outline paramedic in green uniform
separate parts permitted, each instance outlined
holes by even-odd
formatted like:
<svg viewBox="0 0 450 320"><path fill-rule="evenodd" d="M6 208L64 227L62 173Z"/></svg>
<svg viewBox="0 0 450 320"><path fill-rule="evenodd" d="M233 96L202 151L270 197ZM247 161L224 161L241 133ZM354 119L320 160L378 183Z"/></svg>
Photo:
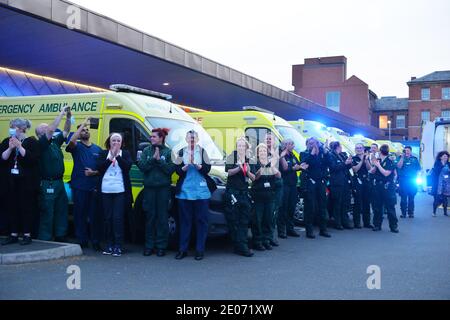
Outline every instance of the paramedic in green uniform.
<svg viewBox="0 0 450 320"><path fill-rule="evenodd" d="M41 155L40 160L40 174L41 178L40 189L40 216L39 239L49 241L53 239L53 230L55 241L64 242L66 237L68 221L68 200L63 180L64 170L64 160L61 148L65 141L70 131L71 125L71 115L70 108L65 106L61 111L52 124L49 125L44 123L37 126L36 131L40 148ZM66 114L66 119L63 132L57 129L62 119Z"/></svg>

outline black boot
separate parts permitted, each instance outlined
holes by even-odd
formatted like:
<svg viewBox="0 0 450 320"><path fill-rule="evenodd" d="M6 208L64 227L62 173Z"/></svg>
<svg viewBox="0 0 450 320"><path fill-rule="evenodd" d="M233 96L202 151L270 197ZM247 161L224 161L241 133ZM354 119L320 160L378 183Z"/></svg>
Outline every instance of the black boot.
<svg viewBox="0 0 450 320"><path fill-rule="evenodd" d="M12 235L8 236L1 244L3 245L7 245L11 244L18 243L18 236L13 236Z"/></svg>

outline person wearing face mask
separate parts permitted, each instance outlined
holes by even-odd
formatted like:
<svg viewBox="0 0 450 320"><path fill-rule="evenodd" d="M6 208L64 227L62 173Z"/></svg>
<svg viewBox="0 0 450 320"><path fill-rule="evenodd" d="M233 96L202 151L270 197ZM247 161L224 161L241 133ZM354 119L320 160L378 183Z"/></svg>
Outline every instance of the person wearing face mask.
<svg viewBox="0 0 450 320"><path fill-rule="evenodd" d="M122 135L118 133L111 133L105 143L106 150L101 152L98 158L99 183L98 188L101 192L101 198L103 210L104 222L104 236L107 245L102 254L117 257L122 256L122 249L124 237L124 217L125 213L131 210L133 198L132 199L131 184L129 173L133 162L130 153L126 150L122 150Z"/></svg>
<svg viewBox="0 0 450 320"><path fill-rule="evenodd" d="M248 152L250 147L248 141L243 137L236 141L236 150L227 156L225 170L228 174L228 178L224 198L226 209L226 217L229 231L234 247L234 253L247 257L253 256L253 252L249 249L248 242L248 229L250 218L251 207L252 205L249 192L249 182L254 180L255 176L251 171L250 161Z"/></svg>
<svg viewBox="0 0 450 320"><path fill-rule="evenodd" d="M371 224L370 203L370 186L368 169L372 168L368 162L369 153L365 152L364 145L358 142L355 147L355 151L356 155L352 157L352 169L354 173L354 198L355 200L353 212L354 228L361 228L361 215L364 228L368 228L373 229L373 225Z"/></svg>
<svg viewBox="0 0 450 320"><path fill-rule="evenodd" d="M313 223L316 217L319 220L320 236L328 238L332 236L327 232L328 214L327 215L326 181L328 174L329 158L327 149L321 147L317 138L311 137L306 142L307 149L300 154L301 168L301 184L305 191L305 198L304 217L305 221L306 237L313 240L315 237L313 230Z"/></svg>
<svg viewBox="0 0 450 320"><path fill-rule="evenodd" d="M5 179L0 182L6 185L6 192L5 199L7 199L5 209L8 213L7 217L7 230L10 235L2 242L2 246L19 242L19 232L23 233L21 244L26 245L31 243L34 215L36 212L35 204L37 203L37 198L39 187L39 162L40 151L38 141L33 137L27 137L26 133L31 127L31 121L23 119L15 119L10 122L9 138L4 139L0 146L0 162L4 169L4 175Z"/></svg>
<svg viewBox="0 0 450 320"><path fill-rule="evenodd" d="M172 159L172 150L164 144L170 130L166 128L156 128L152 130L152 134L150 139L151 145L144 149L137 165L144 175L144 181L143 200L142 207L145 214L145 247L143 253L144 256L151 256L156 248L156 256L163 257L168 245L169 234L168 217L168 211L171 194L171 176L175 169Z"/></svg>
<svg viewBox="0 0 450 320"><path fill-rule="evenodd" d="M38 138L41 153L40 162L41 185L40 198L40 215L39 238L41 240L51 241L54 235L55 241L62 242L66 242L66 237L68 225L68 199L63 180L64 170L64 157L61 148L70 132L72 115L69 107L65 106L50 126L44 123L37 126L35 131ZM59 124L64 116L66 116L63 132L58 129Z"/></svg>
<svg viewBox="0 0 450 320"><path fill-rule="evenodd" d="M280 155L280 165L283 182L283 199L277 222L278 232L278 237L284 239L288 237L297 237L301 236L294 230L294 215L297 202L298 193L297 190L297 183L298 179L297 172L301 170L300 163L293 153L295 145L291 139L286 139L282 142L283 150Z"/></svg>
<svg viewBox="0 0 450 320"><path fill-rule="evenodd" d="M394 233L398 233L398 221L395 210L396 198L396 193L394 179L394 175L395 165L389 157L389 145L382 145L380 148L380 157L372 159L372 168L368 171L374 175L374 192L373 197L374 213L373 222L374 226L373 231L382 231L383 214L385 211L388 217L390 230Z"/></svg>
<svg viewBox="0 0 450 320"><path fill-rule="evenodd" d="M342 151L342 147L338 141L330 142L329 164L330 176L330 192L332 203L332 210L336 229L339 230L348 229L352 229L349 218L347 214L348 205L347 203L350 196L350 189L348 186L348 182L350 178L349 169L351 168L352 160L351 156L347 157L345 153Z"/></svg>
<svg viewBox="0 0 450 320"><path fill-rule="evenodd" d="M208 225L209 203L211 196L217 187L214 181L208 174L211 170L211 166L208 154L198 143L199 142L198 133L193 130L189 130L186 135L187 146L179 151L176 161L176 172L179 177L176 187L176 197L178 201L180 222L180 241L179 250L176 256L177 260L183 259L187 254L190 239L191 235L192 223L195 223L196 237L196 247L195 260L202 260L204 257L205 245L208 232Z"/></svg>

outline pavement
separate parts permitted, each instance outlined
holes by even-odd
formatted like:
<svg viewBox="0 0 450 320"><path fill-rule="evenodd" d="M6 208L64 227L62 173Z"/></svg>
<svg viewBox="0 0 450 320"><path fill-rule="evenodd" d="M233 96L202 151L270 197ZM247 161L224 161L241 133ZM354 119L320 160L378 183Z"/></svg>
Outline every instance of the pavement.
<svg viewBox="0 0 450 320"><path fill-rule="evenodd" d="M53 242L37 240L33 240L31 244L27 245L14 244L3 246L0 245L0 265L16 264L45 261L66 258L75 256L79 256L83 254L82 250L78 244Z"/></svg>
<svg viewBox="0 0 450 320"><path fill-rule="evenodd" d="M174 259L175 252L170 252L164 257L143 257L141 245L127 245L125 254L120 257L104 256L87 248L82 256L34 263L10 265L0 265L0 299L61 299L65 300L90 299L156 299L169 300L202 299L207 300L224 299L288 300L311 299L390 299L397 300L450 299L450 218L443 216L441 208L436 218L431 217L432 197L421 192L416 199L416 218L399 219L400 234L390 232L385 218L382 232L374 232L368 229L348 230L341 231L330 229L333 238L306 239L303 232L300 238L280 239L280 246L271 251L256 252L254 257L248 258L234 255L227 239L208 240L205 260L195 261L192 254L180 261ZM380 271L376 289L369 289L374 268Z"/></svg>

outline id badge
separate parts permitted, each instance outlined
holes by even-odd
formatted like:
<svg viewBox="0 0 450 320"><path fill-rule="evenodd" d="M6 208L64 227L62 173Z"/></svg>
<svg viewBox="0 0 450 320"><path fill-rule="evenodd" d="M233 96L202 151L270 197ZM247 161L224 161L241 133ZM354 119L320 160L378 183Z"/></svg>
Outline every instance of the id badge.
<svg viewBox="0 0 450 320"><path fill-rule="evenodd" d="M49 188L45 191L47 191L47 194L54 194L54 189L53 188Z"/></svg>
<svg viewBox="0 0 450 320"><path fill-rule="evenodd" d="M15 168L14 168L12 169L11 170L11 174L15 175L19 175L19 169Z"/></svg>
<svg viewBox="0 0 450 320"><path fill-rule="evenodd" d="M360 178L357 178L358 183L361 185L362 185L362 182Z"/></svg>
<svg viewBox="0 0 450 320"><path fill-rule="evenodd" d="M200 183L200 187L206 187L207 185L208 184L204 181L203 181L201 182Z"/></svg>
<svg viewBox="0 0 450 320"><path fill-rule="evenodd" d="M264 185L265 188L270 188L270 186L271 186L269 182L265 182Z"/></svg>
<svg viewBox="0 0 450 320"><path fill-rule="evenodd" d="M316 183L315 180L314 181L311 177L310 180L313 185L314 184Z"/></svg>

